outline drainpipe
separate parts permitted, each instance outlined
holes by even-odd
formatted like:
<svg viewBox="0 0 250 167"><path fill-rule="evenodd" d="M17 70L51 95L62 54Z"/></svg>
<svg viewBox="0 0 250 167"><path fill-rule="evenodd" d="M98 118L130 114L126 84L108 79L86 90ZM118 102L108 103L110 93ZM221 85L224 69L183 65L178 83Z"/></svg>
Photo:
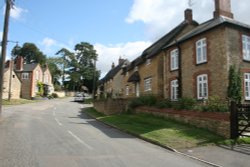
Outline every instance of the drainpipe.
<svg viewBox="0 0 250 167"><path fill-rule="evenodd" d="M177 40L175 40L178 50L178 55L179 53L178 60L178 98L182 98L183 97L182 94L182 64L181 66L182 60L182 55L181 48Z"/></svg>

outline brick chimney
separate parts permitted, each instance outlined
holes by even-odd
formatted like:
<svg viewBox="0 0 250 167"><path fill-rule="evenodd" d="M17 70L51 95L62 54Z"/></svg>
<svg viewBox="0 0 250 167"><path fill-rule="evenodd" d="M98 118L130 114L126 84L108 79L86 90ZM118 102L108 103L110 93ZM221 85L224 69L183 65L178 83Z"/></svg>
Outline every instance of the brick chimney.
<svg viewBox="0 0 250 167"><path fill-rule="evenodd" d="M21 71L23 70L23 66L24 60L22 56L17 56L16 63L16 70Z"/></svg>
<svg viewBox="0 0 250 167"><path fill-rule="evenodd" d="M214 17L215 19L221 17L219 16L223 16L228 17L233 19L233 14L231 12L231 0L215 0L215 6Z"/></svg>
<svg viewBox="0 0 250 167"><path fill-rule="evenodd" d="M186 22L191 23L193 21L193 17L192 10L191 9L187 9L184 11L184 15L185 21L188 21Z"/></svg>
<svg viewBox="0 0 250 167"><path fill-rule="evenodd" d="M112 70L115 66L115 65L113 61L111 68Z"/></svg>
<svg viewBox="0 0 250 167"><path fill-rule="evenodd" d="M126 60L124 59L121 58L121 56L118 60L118 61L119 66L121 64Z"/></svg>

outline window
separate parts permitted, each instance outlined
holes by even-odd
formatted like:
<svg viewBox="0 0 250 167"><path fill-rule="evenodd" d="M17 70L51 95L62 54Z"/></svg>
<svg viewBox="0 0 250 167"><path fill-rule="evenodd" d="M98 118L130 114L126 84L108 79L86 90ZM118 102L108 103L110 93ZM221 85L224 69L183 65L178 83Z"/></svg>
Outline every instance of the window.
<svg viewBox="0 0 250 167"><path fill-rule="evenodd" d="M146 78L148 79L144 79L144 91L151 91L152 90L151 86L152 82L152 78Z"/></svg>
<svg viewBox="0 0 250 167"><path fill-rule="evenodd" d="M207 74L205 74L197 76L197 98L200 99L207 99L208 97L208 78Z"/></svg>
<svg viewBox="0 0 250 167"><path fill-rule="evenodd" d="M146 61L146 65L152 64L151 63L151 59L147 59Z"/></svg>
<svg viewBox="0 0 250 167"><path fill-rule="evenodd" d="M137 65L134 69L134 72L138 71L138 67Z"/></svg>
<svg viewBox="0 0 250 167"><path fill-rule="evenodd" d="M125 91L126 91L125 93L128 97L129 93L129 86L127 84Z"/></svg>
<svg viewBox="0 0 250 167"><path fill-rule="evenodd" d="M37 69L35 75L36 73L36 80L39 80L39 71Z"/></svg>
<svg viewBox="0 0 250 167"><path fill-rule="evenodd" d="M178 60L178 56L179 52L178 54L178 49L174 49L176 50L171 51L170 55L171 59L170 63L171 63L170 67L171 65L171 70L175 70L178 69L178 63L179 65Z"/></svg>
<svg viewBox="0 0 250 167"><path fill-rule="evenodd" d="M178 80L177 79L172 81L171 82L171 100L177 100L178 98Z"/></svg>
<svg viewBox="0 0 250 167"><path fill-rule="evenodd" d="M29 73L22 73L22 79L29 79Z"/></svg>
<svg viewBox="0 0 250 167"><path fill-rule="evenodd" d="M48 75L46 73L44 76L44 83L48 84Z"/></svg>
<svg viewBox="0 0 250 167"><path fill-rule="evenodd" d="M250 36L242 35L242 47L243 59L249 61L250 61Z"/></svg>
<svg viewBox="0 0 250 167"><path fill-rule="evenodd" d="M204 38L196 42L196 63L198 64L202 63L207 62L207 48L206 39Z"/></svg>
<svg viewBox="0 0 250 167"><path fill-rule="evenodd" d="M245 92L245 98L246 100L250 100L250 73L245 73L244 76L244 84L245 90L244 88Z"/></svg>

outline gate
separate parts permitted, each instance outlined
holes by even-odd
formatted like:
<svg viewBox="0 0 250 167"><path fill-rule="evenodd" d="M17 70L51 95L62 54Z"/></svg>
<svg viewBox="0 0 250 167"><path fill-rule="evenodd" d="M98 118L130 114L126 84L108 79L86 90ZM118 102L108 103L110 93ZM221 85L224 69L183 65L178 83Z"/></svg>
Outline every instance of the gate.
<svg viewBox="0 0 250 167"><path fill-rule="evenodd" d="M231 121L231 138L234 139L239 137L242 136L250 137L250 104L236 104L235 102L231 102L231 113L230 117Z"/></svg>

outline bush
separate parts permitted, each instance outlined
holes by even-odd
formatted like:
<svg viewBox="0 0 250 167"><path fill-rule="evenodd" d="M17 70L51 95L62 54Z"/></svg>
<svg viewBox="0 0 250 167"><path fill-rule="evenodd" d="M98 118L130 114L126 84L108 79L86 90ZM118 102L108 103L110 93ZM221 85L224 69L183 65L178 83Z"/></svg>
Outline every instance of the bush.
<svg viewBox="0 0 250 167"><path fill-rule="evenodd" d="M209 97L209 98L206 105L204 106L202 106L202 111L207 112L227 112L228 110L228 108L227 103L223 102L218 96L213 96Z"/></svg>
<svg viewBox="0 0 250 167"><path fill-rule="evenodd" d="M165 100L161 100L156 103L156 107L159 108L172 108L173 104L172 106L172 103L170 99L163 99Z"/></svg>
<svg viewBox="0 0 250 167"><path fill-rule="evenodd" d="M50 95L54 98L58 98L59 97L57 93L53 93Z"/></svg>
<svg viewBox="0 0 250 167"><path fill-rule="evenodd" d="M143 96L133 99L129 102L128 107L129 109L133 109L140 106L154 106L156 104L157 100L157 98L156 97L151 95L146 95L148 96Z"/></svg>
<svg viewBox="0 0 250 167"><path fill-rule="evenodd" d="M186 110L190 110L194 108L196 103L196 100L192 98L182 98L178 99L178 101L174 102L173 103L173 108L177 110L184 110L182 109Z"/></svg>

